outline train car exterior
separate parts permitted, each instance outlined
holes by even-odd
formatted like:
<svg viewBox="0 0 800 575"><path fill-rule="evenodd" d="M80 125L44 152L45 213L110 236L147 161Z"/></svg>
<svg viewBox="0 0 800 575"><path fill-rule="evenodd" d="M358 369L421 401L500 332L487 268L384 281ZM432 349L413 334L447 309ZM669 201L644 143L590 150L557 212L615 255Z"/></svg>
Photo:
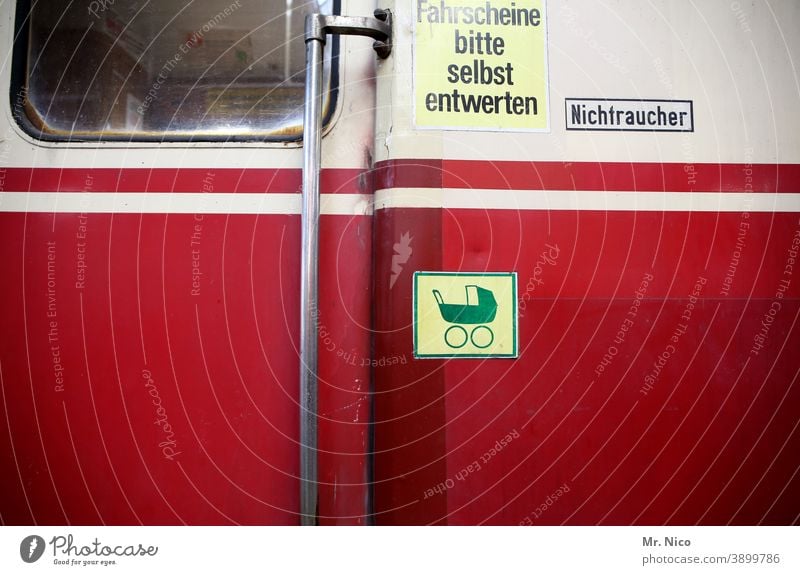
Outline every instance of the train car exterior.
<svg viewBox="0 0 800 575"><path fill-rule="evenodd" d="M790 525L800 523L800 360L800 267L800 76L800 5L790 0L739 2L528 0L299 1L241 0L195 5L115 1L74 2L68 10L21 2L0 5L0 39L5 45L0 194L0 248L4 265L0 349L0 520L6 524L295 524L301 521L299 354L301 220L303 17L312 12L370 15L376 7L391 11L391 55L378 60L368 39L328 37L322 147L319 294L312 310L318 345L318 504L313 519L320 524L573 525Z"/></svg>

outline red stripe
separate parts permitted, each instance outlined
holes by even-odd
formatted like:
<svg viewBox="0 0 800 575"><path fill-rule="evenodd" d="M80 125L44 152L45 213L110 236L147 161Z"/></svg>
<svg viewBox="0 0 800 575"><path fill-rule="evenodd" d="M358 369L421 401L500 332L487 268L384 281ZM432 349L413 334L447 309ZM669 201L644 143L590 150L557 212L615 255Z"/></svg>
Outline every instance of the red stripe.
<svg viewBox="0 0 800 575"><path fill-rule="evenodd" d="M443 177L442 160L406 159L382 161L376 164L374 173L376 185L374 189L385 189L403 187L439 188L443 186Z"/></svg>
<svg viewBox="0 0 800 575"><path fill-rule="evenodd" d="M615 162L534 162L406 159L381 162L376 167L377 189L397 187L502 189L519 190L654 191L689 192L728 192L797 193L800 189L800 164L744 164L625 163Z"/></svg>
<svg viewBox="0 0 800 575"><path fill-rule="evenodd" d="M0 191L63 192L156 192L189 193L195 192L240 193L297 192L301 189L302 173L300 169L287 169L215 168L205 169L160 168L156 169L131 168L109 168L105 169L83 168L9 168L0 173ZM364 193L368 191L369 178L367 172L357 169L326 169L321 172L321 189L327 193Z"/></svg>
<svg viewBox="0 0 800 575"><path fill-rule="evenodd" d="M370 189L370 179L374 177L377 189L402 187L531 190L571 190L747 192L774 193L797 193L800 189L800 164L692 164L670 163L552 162L532 162L402 159L379 162L372 173L357 169L325 169L321 175L321 187L325 193L364 193ZM7 168L0 176L0 191L67 192L172 192L263 193L300 191L302 174L300 169L221 168L198 169L164 168L153 169L79 168Z"/></svg>

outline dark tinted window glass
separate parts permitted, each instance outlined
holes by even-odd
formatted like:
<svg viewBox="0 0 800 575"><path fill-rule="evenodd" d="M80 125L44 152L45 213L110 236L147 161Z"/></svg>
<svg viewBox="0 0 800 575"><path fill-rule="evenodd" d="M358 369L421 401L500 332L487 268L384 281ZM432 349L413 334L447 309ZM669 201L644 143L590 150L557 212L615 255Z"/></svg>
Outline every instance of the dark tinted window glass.
<svg viewBox="0 0 800 575"><path fill-rule="evenodd" d="M284 138L298 136L301 132L304 70L303 20L308 12L330 12L332 1L282 0L77 0L61 2L39 0L30 4L26 65L22 89L26 95L25 115L36 132L63 137L190 138L244 136Z"/></svg>

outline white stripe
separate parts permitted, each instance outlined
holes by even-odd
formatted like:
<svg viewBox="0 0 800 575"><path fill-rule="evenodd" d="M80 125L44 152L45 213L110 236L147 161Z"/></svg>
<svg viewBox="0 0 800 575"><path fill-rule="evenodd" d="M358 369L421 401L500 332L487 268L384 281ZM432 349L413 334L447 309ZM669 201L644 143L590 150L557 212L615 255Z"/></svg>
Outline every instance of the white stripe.
<svg viewBox="0 0 800 575"><path fill-rule="evenodd" d="M499 210L568 210L605 211L641 211L750 212L800 212L800 193L779 193L652 192L519 190L408 188L379 189L375 195L375 210L398 208L427 208Z"/></svg>
<svg viewBox="0 0 800 575"><path fill-rule="evenodd" d="M301 195L296 193L242 193L238 194L208 193L124 193L102 192L83 193L77 192L2 192L0 196L0 212L79 213L113 213L238 214L264 214L295 215L301 213ZM321 194L321 212L325 215L370 215L372 211L371 196L363 194Z"/></svg>
<svg viewBox="0 0 800 575"><path fill-rule="evenodd" d="M568 191L445 189L425 188L395 188L376 191L374 209L415 208L527 210L646 211L747 212L800 212L800 193L769 194L763 193ZM296 215L301 213L301 196L295 193L235 194L203 193L23 192L0 192L0 212L63 213L146 213L261 214ZM324 215L369 215L374 211L368 194L321 194L321 210Z"/></svg>

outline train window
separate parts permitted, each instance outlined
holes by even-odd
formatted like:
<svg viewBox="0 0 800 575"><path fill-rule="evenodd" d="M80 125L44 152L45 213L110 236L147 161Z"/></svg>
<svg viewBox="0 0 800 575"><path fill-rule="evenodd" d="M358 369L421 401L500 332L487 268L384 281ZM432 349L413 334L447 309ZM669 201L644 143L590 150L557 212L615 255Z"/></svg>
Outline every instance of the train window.
<svg viewBox="0 0 800 575"><path fill-rule="evenodd" d="M313 12L330 13L338 8L338 0L74 0L69 3L30 0L18 2L13 108L18 120L31 134L44 139L73 140L119 139L130 140L277 140L298 139L302 133L305 46L303 41L304 15ZM329 42L325 81L328 87L326 109L334 107L335 74L330 73L331 54L336 53L337 42Z"/></svg>

